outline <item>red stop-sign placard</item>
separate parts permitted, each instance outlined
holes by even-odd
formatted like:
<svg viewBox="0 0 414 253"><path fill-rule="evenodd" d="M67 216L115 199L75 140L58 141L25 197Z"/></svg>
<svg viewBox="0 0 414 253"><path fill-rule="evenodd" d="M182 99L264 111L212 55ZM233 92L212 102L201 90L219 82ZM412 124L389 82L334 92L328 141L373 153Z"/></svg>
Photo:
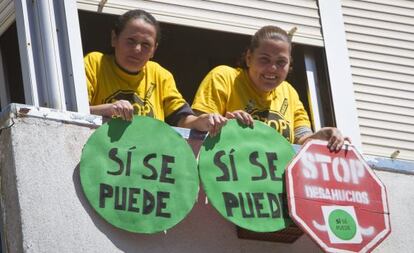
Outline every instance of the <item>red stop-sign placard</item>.
<svg viewBox="0 0 414 253"><path fill-rule="evenodd" d="M289 212L292 219L326 252L369 252L381 242L391 231L386 192L385 187L355 148L351 145L345 145L339 153L330 152L325 141L312 140L306 143L291 162L286 170L286 178Z"/></svg>

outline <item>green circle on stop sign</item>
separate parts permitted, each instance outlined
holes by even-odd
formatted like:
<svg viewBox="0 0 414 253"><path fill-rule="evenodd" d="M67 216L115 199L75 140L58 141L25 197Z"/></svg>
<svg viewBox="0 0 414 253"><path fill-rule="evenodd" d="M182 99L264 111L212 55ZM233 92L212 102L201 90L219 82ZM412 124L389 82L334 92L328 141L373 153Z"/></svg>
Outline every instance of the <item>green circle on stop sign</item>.
<svg viewBox="0 0 414 253"><path fill-rule="evenodd" d="M171 228L183 219L192 208L196 200L198 192L198 177L196 160L190 147L182 137L173 129L165 123L149 117L135 116L132 122L125 121L120 119L114 119L98 128L89 138L83 149L80 164L80 176L82 188L89 202L99 215L114 226L131 232L142 233L154 233Z"/></svg>
<svg viewBox="0 0 414 253"><path fill-rule="evenodd" d="M339 209L335 210L333 210L330 214L328 219L329 223L329 227L333 234L342 240L349 240L353 239L357 232L357 226L355 221L351 214L343 210Z"/></svg>
<svg viewBox="0 0 414 253"><path fill-rule="evenodd" d="M235 120L230 120L222 129L219 135L213 137L207 136L200 151L199 162L199 172L204 189L209 200L219 213L230 221L243 228L259 232L269 232L283 229L293 223L287 213L287 204L285 200L284 174L285 168L294 155L294 151L290 143L274 129L259 121L255 121L253 128L243 126Z"/></svg>

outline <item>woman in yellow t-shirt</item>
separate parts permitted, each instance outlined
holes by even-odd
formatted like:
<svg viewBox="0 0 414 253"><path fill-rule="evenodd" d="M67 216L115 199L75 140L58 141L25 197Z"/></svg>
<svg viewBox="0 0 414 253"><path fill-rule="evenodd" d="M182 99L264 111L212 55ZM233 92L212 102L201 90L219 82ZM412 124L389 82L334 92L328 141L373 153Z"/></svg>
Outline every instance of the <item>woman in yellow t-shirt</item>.
<svg viewBox="0 0 414 253"><path fill-rule="evenodd" d="M160 37L160 29L157 20L150 14L142 10L131 10L120 16L114 26L111 35L111 43L114 50L114 55L104 54L97 52L88 53L84 58L90 108L91 113L107 117L118 116L126 120L131 120L134 114L149 116L166 122L170 125L196 129L202 131L210 131L213 135L215 130L210 127L215 123L221 124L225 119L218 119L212 114L205 114L196 116L177 89L174 79L172 74L157 63L149 60L154 56Z"/></svg>
<svg viewBox="0 0 414 253"><path fill-rule="evenodd" d="M309 139L318 139L327 140L330 151L339 151L345 140L350 141L349 137L344 137L338 129L333 127L325 127L313 134L310 121L295 89L285 80L288 74L291 58L291 43L290 36L283 30L275 26L265 26L258 30L252 38L250 46L247 51L241 68L234 68L227 66L219 66L210 71L202 82L196 94L192 107L197 113L214 113L231 118L236 118L246 124L253 125L253 118L262 121L274 128L292 143L303 144ZM213 116L215 129L220 129L224 123L222 117Z"/></svg>

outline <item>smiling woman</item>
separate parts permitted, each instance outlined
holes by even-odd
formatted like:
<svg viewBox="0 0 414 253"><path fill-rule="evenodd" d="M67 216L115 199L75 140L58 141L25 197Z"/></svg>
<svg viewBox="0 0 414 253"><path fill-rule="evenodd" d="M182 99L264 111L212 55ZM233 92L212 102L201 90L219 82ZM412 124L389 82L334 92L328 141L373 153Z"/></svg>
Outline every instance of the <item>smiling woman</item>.
<svg viewBox="0 0 414 253"><path fill-rule="evenodd" d="M256 88L260 91L265 92L270 92L286 79L289 70L290 58L290 51L289 44L282 41L268 40L262 42L262 46L254 53L248 51L246 58L246 62L249 69L249 75Z"/></svg>
<svg viewBox="0 0 414 253"><path fill-rule="evenodd" d="M142 10L131 10L120 16L113 27L111 35L111 44L114 49L114 55L97 52L90 53L84 57L90 108L91 113L108 117L118 116L125 120L132 120L134 114L149 116L166 122L170 125L196 129L203 131L209 131L214 134L211 122L225 122L225 117L209 114L195 116L191 109L177 89L173 75L157 63L150 60L154 55L160 36L159 24L151 14Z"/></svg>
<svg viewBox="0 0 414 253"><path fill-rule="evenodd" d="M343 136L338 129L331 127L322 128L318 132L313 133L308 115L294 87L285 80L289 71L291 60L291 38L285 30L275 26L265 26L258 30L251 39L250 45L243 58L240 69L222 65L217 67L210 71L201 83L194 100L192 108L200 113L218 113L229 118L235 118L248 125L253 125L253 119L262 121L274 128L292 143L303 144L309 139L313 138L327 140L330 151L338 151L348 138Z"/></svg>

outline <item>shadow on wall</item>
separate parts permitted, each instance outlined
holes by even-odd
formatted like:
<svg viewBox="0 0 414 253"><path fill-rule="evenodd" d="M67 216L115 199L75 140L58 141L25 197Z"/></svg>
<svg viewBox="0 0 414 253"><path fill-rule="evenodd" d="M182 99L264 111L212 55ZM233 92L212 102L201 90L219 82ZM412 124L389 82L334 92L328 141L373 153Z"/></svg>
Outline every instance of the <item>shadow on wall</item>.
<svg viewBox="0 0 414 253"><path fill-rule="evenodd" d="M226 252L230 253L234 252L234 247L239 248L235 226L225 220L215 211L211 205L205 204L205 196L203 192L200 193L198 201L188 215L181 222L165 233L149 234L141 234L128 232L115 227L103 219L91 206L85 196L80 181L80 165L78 164L73 172L73 182L76 194L83 208L92 221L91 227L85 226L85 233L94 234L97 229L107 237L113 244L117 248L124 252L181 252L194 252L196 248L198 253L205 252ZM230 240L238 244L226 249L223 249L223 244L228 244ZM114 251L108 248L109 253ZM221 240L227 238L225 243Z"/></svg>

